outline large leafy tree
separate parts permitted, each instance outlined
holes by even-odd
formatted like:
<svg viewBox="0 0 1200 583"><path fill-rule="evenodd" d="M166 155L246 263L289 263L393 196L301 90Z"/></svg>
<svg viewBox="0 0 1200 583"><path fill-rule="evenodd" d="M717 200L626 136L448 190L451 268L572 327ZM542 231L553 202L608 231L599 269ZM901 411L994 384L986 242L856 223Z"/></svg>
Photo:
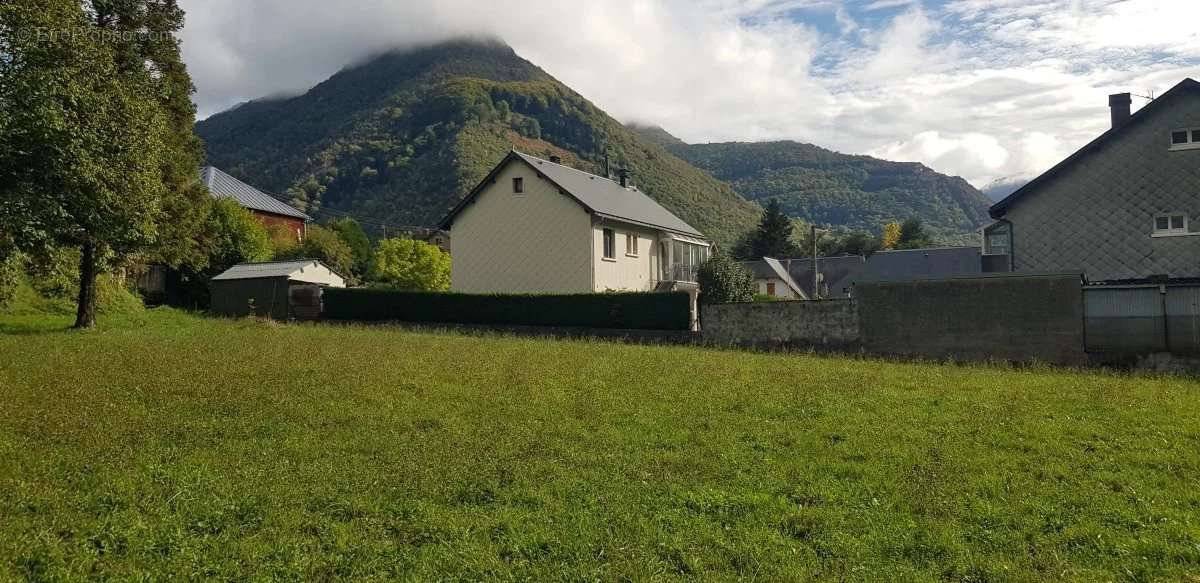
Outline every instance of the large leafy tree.
<svg viewBox="0 0 1200 583"><path fill-rule="evenodd" d="M146 259L176 266L203 268L220 234L208 229L210 197L196 175L204 158L203 145L194 130L196 109L191 99L194 87L182 59L177 33L183 28L185 15L176 0L84 0L85 13L96 28L109 33L105 38L115 52L118 67L124 70L145 69L151 73L155 102L164 110L168 130L164 137L165 148L159 161L166 190L162 201L163 213L171 219L159 224L159 236L154 246L148 249Z"/></svg>
<svg viewBox="0 0 1200 583"><path fill-rule="evenodd" d="M791 219L783 212L778 199L771 199L766 206L758 227L751 235L748 241L748 250L751 258L770 257L786 257L798 253L792 238L793 226Z"/></svg>
<svg viewBox="0 0 1200 583"><path fill-rule="evenodd" d="M208 219L209 223L207 230L215 235L210 245L210 255L207 260L209 276L217 274L239 263L268 261L272 257L274 251L266 229L250 212L231 199L222 199L213 203Z"/></svg>
<svg viewBox="0 0 1200 583"><path fill-rule="evenodd" d="M78 0L8 0L0 5L0 136L0 196L5 202L0 211L0 226L19 247L42 248L55 244L80 248L79 287L76 327L89 328L95 326L97 276L107 261L150 247L157 242L167 190L162 173L170 150L169 123L158 98L156 74L149 66L132 64L121 54L122 46L94 33L96 26ZM69 34L40 35L33 31L64 31Z"/></svg>
<svg viewBox="0 0 1200 583"><path fill-rule="evenodd" d="M921 219L912 218L905 221L901 226L901 232L896 247L898 249L919 249L933 246L934 242L932 238L925 230Z"/></svg>
<svg viewBox="0 0 1200 583"><path fill-rule="evenodd" d="M380 241L373 260L371 270L371 280L400 289L415 291L443 291L449 289L451 261L450 256L434 245L421 241L405 238L392 238Z"/></svg>
<svg viewBox="0 0 1200 583"><path fill-rule="evenodd" d="M353 218L341 218L329 222L326 228L337 234L340 239L348 245L352 253L353 263L353 271L355 275L366 276L372 253L371 241L362 226Z"/></svg>
<svg viewBox="0 0 1200 583"><path fill-rule="evenodd" d="M277 248L276 259L320 259L324 264L343 275L352 275L354 263L352 249L334 231L315 225L309 225L306 230L304 240L298 244L290 244Z"/></svg>

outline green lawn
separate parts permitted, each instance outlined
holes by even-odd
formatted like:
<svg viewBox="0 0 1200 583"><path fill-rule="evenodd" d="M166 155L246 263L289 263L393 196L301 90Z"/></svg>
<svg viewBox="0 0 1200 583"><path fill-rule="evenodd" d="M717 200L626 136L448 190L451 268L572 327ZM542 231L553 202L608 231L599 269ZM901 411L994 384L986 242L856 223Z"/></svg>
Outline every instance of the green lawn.
<svg viewBox="0 0 1200 583"><path fill-rule="evenodd" d="M195 578L235 580L408 579L654 580L682 578L771 580L1200 580L1200 383L1190 380L1037 370L909 364L800 355L408 332L387 329L214 321L157 309L143 315L102 318L100 332L66 332L67 318L0 317L0 579L130 579Z"/></svg>

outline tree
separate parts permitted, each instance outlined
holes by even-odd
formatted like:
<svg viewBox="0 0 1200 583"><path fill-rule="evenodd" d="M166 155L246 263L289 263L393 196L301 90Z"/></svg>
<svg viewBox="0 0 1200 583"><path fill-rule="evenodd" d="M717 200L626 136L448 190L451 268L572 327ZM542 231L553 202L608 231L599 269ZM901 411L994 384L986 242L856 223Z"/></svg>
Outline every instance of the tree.
<svg viewBox="0 0 1200 583"><path fill-rule="evenodd" d="M449 255L434 245L421 241L405 238L393 238L380 241L372 262L370 279L399 289L415 291L443 291L449 289L451 259Z"/></svg>
<svg viewBox="0 0 1200 583"><path fill-rule="evenodd" d="M209 257L205 261L209 268L210 275L215 275L239 263L267 261L271 258L273 250L267 231L259 221L247 210L231 199L220 199L212 204L208 219L208 231L214 234Z"/></svg>
<svg viewBox="0 0 1200 583"><path fill-rule="evenodd" d="M321 261L327 266L345 276L351 276L353 272L353 254L350 246L339 237L334 231L315 225L309 225L306 230L305 236L302 242L277 250L275 258L280 260L289 259L317 259Z"/></svg>
<svg viewBox="0 0 1200 583"><path fill-rule="evenodd" d="M161 105L155 75L144 61L132 67L120 52L123 47L91 32L96 29L77 0L10 0L0 5L0 47L5 51L0 61L0 156L0 197L6 201L0 215L0 227L25 249L58 244L80 248L79 289L75 327L94 328L97 302L96 284L99 273L110 262L151 247L159 238L163 204L168 192L163 171L173 146L168 136L170 125ZM12 33L31 30L85 32L49 36Z"/></svg>
<svg viewBox="0 0 1200 583"><path fill-rule="evenodd" d="M930 247L934 245L932 238L924 229L923 225L920 219L912 218L905 221L901 226L901 233L898 241L896 245L896 249L916 249Z"/></svg>
<svg viewBox="0 0 1200 583"><path fill-rule="evenodd" d="M783 212L777 199L771 199L764 211L758 227L750 237L748 243L750 258L771 257L786 257L797 254L797 249L792 239L793 226L791 221Z"/></svg>
<svg viewBox="0 0 1200 583"><path fill-rule="evenodd" d="M717 252L701 265L697 276L700 289L699 301L706 304L727 303L743 303L753 301L755 290L753 275L748 269L726 254Z"/></svg>
<svg viewBox="0 0 1200 583"><path fill-rule="evenodd" d="M204 157L203 146L194 131L196 109L191 99L194 87L181 56L180 44L176 35L184 26L184 13L176 0L91 0L87 3L91 24L111 33L104 40L115 48L118 70L148 70L156 101L166 116L165 148L160 159L160 167L165 188L162 204L163 214L170 219L159 223L159 236L148 252L148 259L178 267L185 264L200 269L212 251L207 248L215 234L207 230L211 199L205 188L195 177Z"/></svg>
<svg viewBox="0 0 1200 583"><path fill-rule="evenodd" d="M851 255L856 255L869 256L880 249L881 245L880 240L866 233L859 231L855 231L836 242L836 253Z"/></svg>
<svg viewBox="0 0 1200 583"><path fill-rule="evenodd" d="M881 248L887 250L894 249L899 244L902 232L901 224L894 222L890 222L884 225L880 238L881 244Z"/></svg>
<svg viewBox="0 0 1200 583"><path fill-rule="evenodd" d="M326 225L328 229L338 235L340 239L348 245L352 254L352 270L355 275L363 276L367 274L372 253L371 241L359 223L354 218L342 218L331 221Z"/></svg>

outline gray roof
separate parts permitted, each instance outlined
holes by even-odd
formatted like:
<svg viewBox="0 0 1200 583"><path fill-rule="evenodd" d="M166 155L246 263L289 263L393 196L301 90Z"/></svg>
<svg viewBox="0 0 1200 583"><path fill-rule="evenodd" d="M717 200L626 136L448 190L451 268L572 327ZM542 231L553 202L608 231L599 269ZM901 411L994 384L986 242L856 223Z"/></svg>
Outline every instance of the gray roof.
<svg viewBox="0 0 1200 583"><path fill-rule="evenodd" d="M849 289L865 267L865 259L857 254L851 256L821 257L818 266L822 279L822 298L840 298L849 297ZM809 297L813 297L812 282L812 259L808 258L784 259L783 263L788 269L789 273Z"/></svg>
<svg viewBox="0 0 1200 583"><path fill-rule="evenodd" d="M945 247L907 250L890 250L875 252L866 262L866 266L858 282L908 281L927 279L938 279L978 275L982 273L981 251L979 247Z"/></svg>
<svg viewBox="0 0 1200 583"><path fill-rule="evenodd" d="M270 278L286 277L290 278L306 268L320 266L333 271L318 260L312 259L303 259L301 260L238 264L212 278L213 281Z"/></svg>
<svg viewBox="0 0 1200 583"><path fill-rule="evenodd" d="M204 166L200 170L201 179L215 198L231 198L247 209L306 220L313 220L310 216L241 181L213 166Z"/></svg>
<svg viewBox="0 0 1200 583"><path fill-rule="evenodd" d="M590 211L596 215L630 223L703 238L703 234L673 214L635 187L624 188L616 181L518 152L514 150L442 221L443 228L448 228L454 218L491 180L495 174L511 160L521 160L540 173Z"/></svg>
<svg viewBox="0 0 1200 583"><path fill-rule="evenodd" d="M768 257L764 257L760 260L748 261L742 263L752 271L756 279L778 279L784 282L796 294L807 299L808 295L792 277L782 263L777 259Z"/></svg>
<svg viewBox="0 0 1200 583"><path fill-rule="evenodd" d="M1147 118L1170 101L1187 92L1200 91L1200 82L1190 78L1185 79L1131 115L1129 119L1116 127L1112 127L1071 155L1044 173L1038 176L990 207L989 214L993 219L1002 219L1012 205L1022 198L1038 190L1041 185L1078 163L1089 153L1096 151L1109 141Z"/></svg>

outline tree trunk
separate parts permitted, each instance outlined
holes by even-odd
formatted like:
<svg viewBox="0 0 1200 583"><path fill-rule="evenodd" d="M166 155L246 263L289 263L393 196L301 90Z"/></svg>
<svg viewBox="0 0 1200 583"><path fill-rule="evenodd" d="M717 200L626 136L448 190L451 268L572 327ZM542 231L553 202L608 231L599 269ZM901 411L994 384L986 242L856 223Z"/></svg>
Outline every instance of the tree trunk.
<svg viewBox="0 0 1200 583"><path fill-rule="evenodd" d="M80 279L77 313L77 318L73 328L80 329L90 329L95 327L96 321L97 292L96 288L98 272L97 249L94 243L88 242L83 245L79 269Z"/></svg>

